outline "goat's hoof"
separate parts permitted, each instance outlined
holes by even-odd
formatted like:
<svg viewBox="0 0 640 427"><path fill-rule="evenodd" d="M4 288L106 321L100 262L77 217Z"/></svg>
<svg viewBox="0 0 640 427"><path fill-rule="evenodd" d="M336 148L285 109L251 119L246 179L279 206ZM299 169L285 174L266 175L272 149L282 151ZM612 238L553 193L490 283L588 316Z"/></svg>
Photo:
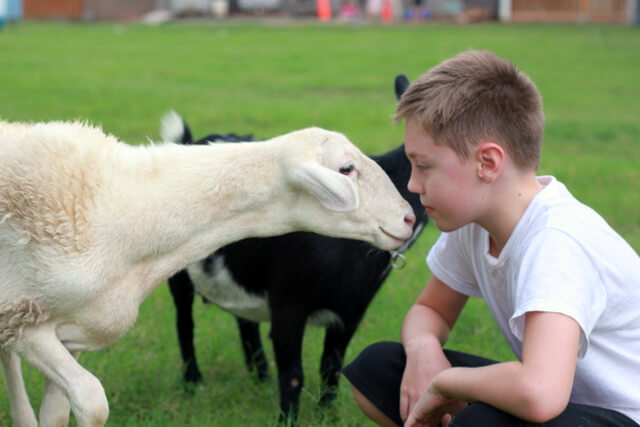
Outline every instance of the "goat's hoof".
<svg viewBox="0 0 640 427"><path fill-rule="evenodd" d="M279 427L296 427L298 426L297 417L294 415L281 413L279 417L278 424Z"/></svg>
<svg viewBox="0 0 640 427"><path fill-rule="evenodd" d="M338 386L336 385L332 385L330 386L326 386L326 387L320 398L319 403L322 406L327 406L331 404L337 397Z"/></svg>
<svg viewBox="0 0 640 427"><path fill-rule="evenodd" d="M192 383L198 383L202 381L202 377L201 373L197 370L187 370L184 375L184 378L185 382Z"/></svg>

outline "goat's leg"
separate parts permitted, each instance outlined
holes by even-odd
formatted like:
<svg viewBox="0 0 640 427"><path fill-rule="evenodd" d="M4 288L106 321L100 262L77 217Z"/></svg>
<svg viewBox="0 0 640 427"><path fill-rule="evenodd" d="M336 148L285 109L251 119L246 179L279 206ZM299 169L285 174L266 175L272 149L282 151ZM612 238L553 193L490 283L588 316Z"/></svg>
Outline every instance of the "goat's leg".
<svg viewBox="0 0 640 427"><path fill-rule="evenodd" d="M28 398L22 374L20 357L15 353L7 349L0 348L0 360L1 358L4 373L5 385L9 396L10 402L12 420L15 427L37 427L37 420Z"/></svg>
<svg viewBox="0 0 640 427"><path fill-rule="evenodd" d="M202 379L202 375L198 367L193 340L194 332L193 314L192 313L194 297L194 286L186 270L181 270L168 280L169 287L171 292L176 310L176 323L180 348L184 367L184 379L188 382L196 383Z"/></svg>
<svg viewBox="0 0 640 427"><path fill-rule="evenodd" d="M20 339L15 345L15 349L24 359L41 372L67 396L79 427L96 427L103 426L108 416L108 404L103 387L97 379L80 365L59 340L55 333L54 324L41 324L36 326L25 328ZM58 390L50 389L56 400L58 400Z"/></svg>
<svg viewBox="0 0 640 427"><path fill-rule="evenodd" d="M40 425L43 427L47 426L56 427L68 426L69 418L70 404L65 393L54 383L47 378L45 391L39 413Z"/></svg>
<svg viewBox="0 0 640 427"><path fill-rule="evenodd" d="M47 378L45 392L40 409L39 416L41 426L64 426L68 425L69 420L70 404L66 394L54 383ZM80 352L71 352L74 358L77 360L79 356Z"/></svg>
<svg viewBox="0 0 640 427"><path fill-rule="evenodd" d="M272 306L272 325L271 334L277 367L280 396L280 423L295 424L297 419L300 395L304 382L304 378L301 359L302 344L306 320L306 315L291 309L278 309Z"/></svg>
<svg viewBox="0 0 640 427"><path fill-rule="evenodd" d="M346 324L342 327L327 327L325 334L324 348L321 360L320 372L323 385L323 389L320 401L321 404L327 404L333 401L337 395L340 372L343 365L345 351L357 328L357 322L354 326Z"/></svg>
<svg viewBox="0 0 640 427"><path fill-rule="evenodd" d="M261 340L259 328L259 323L244 319L236 316L236 320L238 325L242 346L245 357L245 362L249 371L253 371L254 367L257 371L258 378L262 381L269 379L268 370L268 365Z"/></svg>

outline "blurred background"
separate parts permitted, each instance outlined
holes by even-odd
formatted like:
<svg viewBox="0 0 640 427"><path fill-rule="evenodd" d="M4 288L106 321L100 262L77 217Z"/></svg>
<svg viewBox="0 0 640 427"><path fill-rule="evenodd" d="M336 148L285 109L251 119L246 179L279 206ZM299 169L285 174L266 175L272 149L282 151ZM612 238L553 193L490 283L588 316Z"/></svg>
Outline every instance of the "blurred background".
<svg viewBox="0 0 640 427"><path fill-rule="evenodd" d="M87 21L112 20L145 20L149 22L160 22L180 17L210 17L221 18L247 16L263 16L299 18L317 17L322 20L341 19L346 20L379 19L385 21L402 20L419 21L424 20L466 22L474 22L499 20L503 22L578 22L639 23L637 0L0 0L0 22L23 19L63 19Z"/></svg>

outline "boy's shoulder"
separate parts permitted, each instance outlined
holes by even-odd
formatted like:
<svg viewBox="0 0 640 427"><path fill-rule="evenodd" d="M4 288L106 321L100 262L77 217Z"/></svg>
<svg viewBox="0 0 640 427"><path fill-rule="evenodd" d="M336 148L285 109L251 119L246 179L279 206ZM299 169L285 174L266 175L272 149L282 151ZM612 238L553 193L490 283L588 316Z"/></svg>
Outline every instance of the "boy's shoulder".
<svg viewBox="0 0 640 427"><path fill-rule="evenodd" d="M589 206L578 200L568 189L565 185L552 176L542 176L537 179L543 186L543 190L533 199L530 206L522 219L533 222L537 222L539 226L543 226L547 228L555 228L568 231L598 228L602 227L610 228L602 216Z"/></svg>
<svg viewBox="0 0 640 427"><path fill-rule="evenodd" d="M591 257L606 259L621 257L625 259L635 259L637 255L627 242L609 225L603 217L592 208L581 202L570 193L566 186L552 177L541 177L546 184L544 188L533 201L518 225L512 236L514 240L520 242L521 246L525 247L535 240L550 240L550 234L564 234L568 239L560 240L554 239L555 243L563 241L572 246L576 243Z"/></svg>

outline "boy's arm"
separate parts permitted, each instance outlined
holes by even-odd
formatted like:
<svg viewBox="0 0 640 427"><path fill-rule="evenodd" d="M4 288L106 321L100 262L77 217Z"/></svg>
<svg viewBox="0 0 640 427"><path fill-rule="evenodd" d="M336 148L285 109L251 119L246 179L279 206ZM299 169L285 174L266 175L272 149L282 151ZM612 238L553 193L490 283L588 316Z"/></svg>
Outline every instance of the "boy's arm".
<svg viewBox="0 0 640 427"><path fill-rule="evenodd" d="M400 415L402 419L406 420L413 407L433 378L443 370L451 367L442 350L442 346L446 341L450 331L460 314L466 302L468 297L451 289L436 277L432 275L424 289L405 317L402 329L402 339L407 359L400 392Z"/></svg>
<svg viewBox="0 0 640 427"><path fill-rule="evenodd" d="M581 329L575 320L562 314L550 312L531 312L526 314L522 361L500 363L484 367L474 368L451 368L437 375L416 406L408 421L413 425L414 420L420 425L420 420L426 419L427 414L434 411L434 403L443 397L460 399L468 402L481 401L523 419L539 423L548 421L561 413L568 403L574 378Z"/></svg>

